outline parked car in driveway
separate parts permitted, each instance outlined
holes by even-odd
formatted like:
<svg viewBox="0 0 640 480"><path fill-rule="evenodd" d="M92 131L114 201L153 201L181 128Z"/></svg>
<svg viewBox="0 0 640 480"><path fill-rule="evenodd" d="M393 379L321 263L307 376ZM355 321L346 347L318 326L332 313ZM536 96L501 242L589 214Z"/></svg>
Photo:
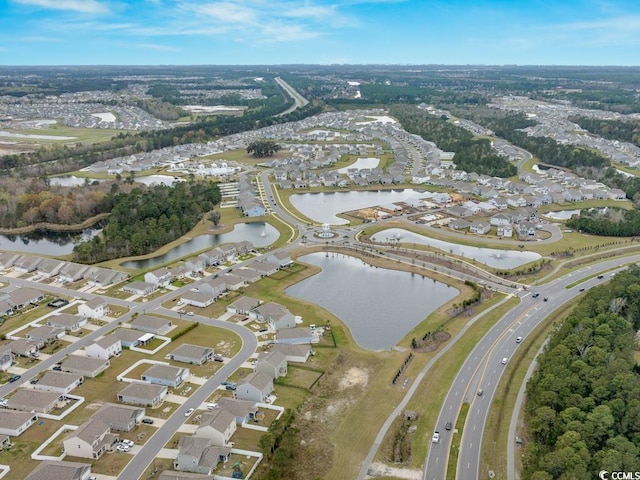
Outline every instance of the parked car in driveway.
<svg viewBox="0 0 640 480"><path fill-rule="evenodd" d="M154 422L154 420L150 418L143 418L141 422L144 424L152 425Z"/></svg>

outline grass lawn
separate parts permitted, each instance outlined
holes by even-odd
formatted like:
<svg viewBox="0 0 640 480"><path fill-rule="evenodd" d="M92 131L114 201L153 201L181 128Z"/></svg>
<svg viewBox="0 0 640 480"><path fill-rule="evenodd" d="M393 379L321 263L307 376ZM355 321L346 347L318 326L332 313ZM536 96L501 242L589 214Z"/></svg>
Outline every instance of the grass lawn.
<svg viewBox="0 0 640 480"><path fill-rule="evenodd" d="M322 376L322 372L319 372L291 364L288 367L286 377L281 377L278 381L278 385L283 384L289 386L308 389Z"/></svg>

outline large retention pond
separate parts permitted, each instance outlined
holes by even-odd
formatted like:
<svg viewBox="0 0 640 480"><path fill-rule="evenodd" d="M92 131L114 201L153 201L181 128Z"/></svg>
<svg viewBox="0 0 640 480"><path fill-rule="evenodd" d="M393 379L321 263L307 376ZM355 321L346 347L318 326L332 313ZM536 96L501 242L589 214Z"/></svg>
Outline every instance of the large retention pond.
<svg viewBox="0 0 640 480"><path fill-rule="evenodd" d="M457 295L459 291L455 288L426 277L406 272L374 267L354 257L337 254L314 253L298 257L300 261L321 267L321 272L286 289L286 294L321 306L333 314L346 324L355 340L360 346L372 350L383 350L392 348L412 329L432 312Z"/></svg>

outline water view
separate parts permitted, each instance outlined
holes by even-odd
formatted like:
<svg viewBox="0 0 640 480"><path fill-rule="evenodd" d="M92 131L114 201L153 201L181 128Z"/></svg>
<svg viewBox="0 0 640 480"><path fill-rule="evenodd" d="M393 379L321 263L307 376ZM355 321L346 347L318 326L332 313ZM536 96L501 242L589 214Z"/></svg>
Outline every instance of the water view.
<svg viewBox="0 0 640 480"><path fill-rule="evenodd" d="M336 214L363 208L403 201L412 198L431 198L434 193L410 189L398 190L360 191L352 191L320 193L311 193L295 194L290 197L291 204L305 216L318 223L326 223L334 225L344 225L350 222L336 216Z"/></svg>
<svg viewBox="0 0 640 480"><path fill-rule="evenodd" d="M206 234L197 236L175 247L163 255L141 260L127 261L121 265L126 268L139 269L147 269L155 267L170 261L186 257L200 251L225 243L234 243L245 240L251 241L255 247L265 247L275 242L279 236L278 230L274 227L264 222L246 223L236 224L231 232L219 234Z"/></svg>
<svg viewBox="0 0 640 480"><path fill-rule="evenodd" d="M354 257L337 254L313 253L299 257L299 260L322 268L321 272L286 289L286 294L321 306L342 320L350 330L355 340L360 346L372 350L382 350L392 348L413 328L435 310L458 294L457 289L423 276L406 272L373 267Z"/></svg>
<svg viewBox="0 0 640 480"><path fill-rule="evenodd" d="M177 179L172 176L164 175L149 175L147 176L135 177L135 182L142 183L148 186L155 185L163 185L171 187L178 181L184 181L186 180Z"/></svg>
<svg viewBox="0 0 640 480"><path fill-rule="evenodd" d="M51 232L41 233L39 232L27 235L0 235L0 250L41 255L58 256L62 256L71 254L76 243L88 240L97 234L101 231L101 227L97 227L85 229L81 232Z"/></svg>
<svg viewBox="0 0 640 480"><path fill-rule="evenodd" d="M381 243L412 243L434 247L451 254L471 259L497 269L511 269L537 260L541 258L540 254L528 251L506 250L461 245L431 238L411 232L405 229L391 228L375 233L371 238L373 241Z"/></svg>
<svg viewBox="0 0 640 480"><path fill-rule="evenodd" d="M61 175L63 176L50 177L49 181L51 185L68 187L81 186L86 184L90 184L96 181L100 182L105 180L90 179L90 178L79 177L72 175Z"/></svg>

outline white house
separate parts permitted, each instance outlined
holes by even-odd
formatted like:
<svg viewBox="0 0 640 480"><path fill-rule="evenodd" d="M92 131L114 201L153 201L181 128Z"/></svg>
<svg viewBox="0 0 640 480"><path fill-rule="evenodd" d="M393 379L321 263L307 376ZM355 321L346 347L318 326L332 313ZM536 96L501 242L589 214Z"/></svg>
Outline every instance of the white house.
<svg viewBox="0 0 640 480"><path fill-rule="evenodd" d="M98 319L106 315L109 311L108 306L106 302L100 298L96 297L96 298L90 300L85 303L78 304L78 314L88 318Z"/></svg>

